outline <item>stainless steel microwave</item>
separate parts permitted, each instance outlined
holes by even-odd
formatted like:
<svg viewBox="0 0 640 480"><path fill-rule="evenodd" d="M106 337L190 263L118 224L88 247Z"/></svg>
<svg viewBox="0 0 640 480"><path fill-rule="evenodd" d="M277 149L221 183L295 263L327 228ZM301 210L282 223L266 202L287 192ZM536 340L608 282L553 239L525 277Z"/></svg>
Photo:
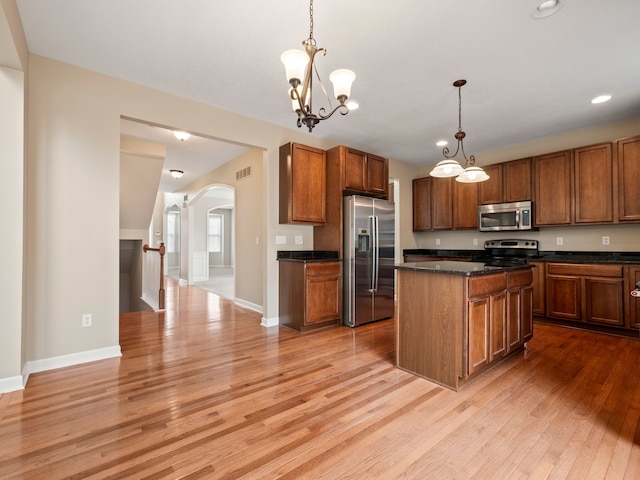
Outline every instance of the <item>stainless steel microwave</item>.
<svg viewBox="0 0 640 480"><path fill-rule="evenodd" d="M500 204L482 205L478 206L478 225L480 231L503 231L526 230L531 230L533 226L533 207L531 201L521 201L523 202L504 203Z"/></svg>

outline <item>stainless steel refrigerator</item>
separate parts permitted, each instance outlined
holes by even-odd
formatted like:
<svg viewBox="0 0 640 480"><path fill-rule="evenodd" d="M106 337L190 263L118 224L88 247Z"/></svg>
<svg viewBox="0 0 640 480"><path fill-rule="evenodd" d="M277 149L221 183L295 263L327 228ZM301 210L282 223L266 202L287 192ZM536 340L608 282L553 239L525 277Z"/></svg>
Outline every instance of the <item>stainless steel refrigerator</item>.
<svg viewBox="0 0 640 480"><path fill-rule="evenodd" d="M392 317L394 313L394 296L395 292L394 271L394 247L395 213L394 202L373 198L354 195L344 197L344 223L343 256L344 266L343 297L344 301L343 316L343 324L353 327L379 320Z"/></svg>

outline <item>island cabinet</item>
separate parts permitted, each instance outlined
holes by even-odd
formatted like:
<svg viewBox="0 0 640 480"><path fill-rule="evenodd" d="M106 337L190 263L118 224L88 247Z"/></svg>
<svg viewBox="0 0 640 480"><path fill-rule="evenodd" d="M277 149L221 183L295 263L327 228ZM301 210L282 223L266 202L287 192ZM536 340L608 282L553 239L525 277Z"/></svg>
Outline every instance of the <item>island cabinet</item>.
<svg viewBox="0 0 640 480"><path fill-rule="evenodd" d="M326 221L326 158L323 150L295 143L288 143L280 147L279 154L279 224L288 224L323 225Z"/></svg>
<svg viewBox="0 0 640 480"><path fill-rule="evenodd" d="M619 327L624 327L623 267L619 265L552 263L547 263L546 286L547 316L564 320Z"/></svg>
<svg viewBox="0 0 640 480"><path fill-rule="evenodd" d="M523 349L525 342L532 337L531 287L532 278L529 266L516 269L494 269L475 262L438 261L415 264L402 264L397 267L396 345L396 364L400 368L455 390L467 380L491 365L512 354Z"/></svg>
<svg viewBox="0 0 640 480"><path fill-rule="evenodd" d="M279 262L279 323L298 332L303 333L327 327L339 325L342 311L341 262L337 261L310 262L298 261L284 261Z"/></svg>

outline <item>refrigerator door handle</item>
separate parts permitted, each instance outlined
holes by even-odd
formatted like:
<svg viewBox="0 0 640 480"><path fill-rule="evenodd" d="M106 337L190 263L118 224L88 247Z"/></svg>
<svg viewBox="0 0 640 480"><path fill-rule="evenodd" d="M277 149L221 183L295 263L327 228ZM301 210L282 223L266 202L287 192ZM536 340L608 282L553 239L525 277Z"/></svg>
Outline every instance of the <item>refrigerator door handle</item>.
<svg viewBox="0 0 640 480"><path fill-rule="evenodd" d="M373 232L373 255L374 259L373 266L373 280L372 284L374 294L378 289L379 259L379 233L378 216L373 216L373 223L374 227Z"/></svg>
<svg viewBox="0 0 640 480"><path fill-rule="evenodd" d="M368 290L370 293L374 293L375 283L375 276L374 274L376 266L375 252L376 248L376 241L375 220L374 216L369 216L368 221L369 219L370 235L370 242L368 256L368 267L367 271L368 277Z"/></svg>

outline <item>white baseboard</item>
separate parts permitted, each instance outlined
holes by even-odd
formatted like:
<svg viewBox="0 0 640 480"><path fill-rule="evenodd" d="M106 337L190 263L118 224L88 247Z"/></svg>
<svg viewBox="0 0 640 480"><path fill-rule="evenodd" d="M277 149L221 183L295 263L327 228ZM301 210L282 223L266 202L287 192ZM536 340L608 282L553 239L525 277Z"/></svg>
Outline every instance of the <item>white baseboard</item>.
<svg viewBox="0 0 640 480"><path fill-rule="evenodd" d="M21 375L17 375L12 377L0 378L0 394L7 393L24 389L26 383L26 379Z"/></svg>
<svg viewBox="0 0 640 480"><path fill-rule="evenodd" d="M235 304L249 309L259 313L263 313L263 309L262 306L237 298L234 298L233 300Z"/></svg>
<svg viewBox="0 0 640 480"><path fill-rule="evenodd" d="M262 326L267 327L271 327L278 326L279 324L279 319L278 317L274 317L270 318L263 317L261 323Z"/></svg>
<svg viewBox="0 0 640 480"><path fill-rule="evenodd" d="M43 359L39 360L28 361L26 369L29 374L85 363L117 357L121 357L121 350L119 345L108 347L99 349Z"/></svg>

